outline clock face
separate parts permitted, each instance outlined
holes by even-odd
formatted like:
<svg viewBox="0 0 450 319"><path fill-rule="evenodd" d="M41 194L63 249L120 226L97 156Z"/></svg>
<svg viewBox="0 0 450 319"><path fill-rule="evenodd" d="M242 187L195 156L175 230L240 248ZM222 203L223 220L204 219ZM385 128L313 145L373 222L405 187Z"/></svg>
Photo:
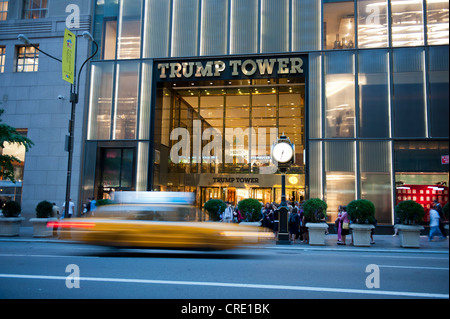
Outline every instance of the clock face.
<svg viewBox="0 0 450 319"><path fill-rule="evenodd" d="M289 144L282 142L277 144L273 147L273 151L272 153L273 157L276 161L281 163L285 163L291 160L293 156L293 148Z"/></svg>

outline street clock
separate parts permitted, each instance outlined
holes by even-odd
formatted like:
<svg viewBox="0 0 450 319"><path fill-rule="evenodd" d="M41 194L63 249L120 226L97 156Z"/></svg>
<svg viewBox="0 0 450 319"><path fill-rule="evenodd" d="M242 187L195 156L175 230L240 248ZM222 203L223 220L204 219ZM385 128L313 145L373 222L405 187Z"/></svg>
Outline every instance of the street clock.
<svg viewBox="0 0 450 319"><path fill-rule="evenodd" d="M287 137L283 134L273 145L272 150L272 157L274 161L278 163L278 168L282 171L286 171L295 160L295 147Z"/></svg>

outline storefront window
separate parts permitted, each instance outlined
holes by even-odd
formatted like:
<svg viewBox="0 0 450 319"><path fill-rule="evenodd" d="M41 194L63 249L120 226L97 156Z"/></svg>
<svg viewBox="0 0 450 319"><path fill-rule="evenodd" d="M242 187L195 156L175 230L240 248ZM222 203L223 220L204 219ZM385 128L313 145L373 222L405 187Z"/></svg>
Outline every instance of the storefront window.
<svg viewBox="0 0 450 319"><path fill-rule="evenodd" d="M355 32L354 9L354 1L330 1L324 0L323 10L324 30L324 46L325 50L354 48L355 44Z"/></svg>
<svg viewBox="0 0 450 319"><path fill-rule="evenodd" d="M397 47L402 46L419 46L424 44L423 14L423 0L391 0L392 22L392 45Z"/></svg>
<svg viewBox="0 0 450 319"><path fill-rule="evenodd" d="M388 67L388 53L384 50L365 50L358 53L358 58L359 72L358 77L359 85L360 129L359 133L360 137L390 137L390 113Z"/></svg>
<svg viewBox="0 0 450 319"><path fill-rule="evenodd" d="M170 190L192 188L196 191L202 204L209 198L218 198L236 203L241 199L256 196L265 202L275 200L281 188L281 178L271 160L271 146L281 133L285 133L295 145L296 159L287 179L290 192L288 197L294 201L304 197L304 165L303 157L304 143L305 85L303 79L244 79L238 80L158 83L155 118L154 151L154 172L153 189ZM166 144L164 136L169 136L170 140Z"/></svg>
<svg viewBox="0 0 450 319"><path fill-rule="evenodd" d="M387 4L387 0L357 0L358 10L358 48L369 48L388 47L388 37Z"/></svg>
<svg viewBox="0 0 450 319"><path fill-rule="evenodd" d="M437 200L443 206L449 201L448 174L448 164L444 164L442 160L443 155L448 157L449 151L449 146L448 141L398 141L394 143L394 161L396 192L396 203L406 200L414 200L423 206L426 212L425 221L429 221L428 214L433 200Z"/></svg>
<svg viewBox="0 0 450 319"><path fill-rule="evenodd" d="M449 0L435 0L433 1L427 1L427 29L428 45L436 45L449 44Z"/></svg>
<svg viewBox="0 0 450 319"><path fill-rule="evenodd" d="M354 61L354 52L329 52L325 57L325 105L326 137L354 137L355 115L355 84Z"/></svg>
<svg viewBox="0 0 450 319"><path fill-rule="evenodd" d="M91 140L99 140L110 139L111 118L113 81L114 63L96 63L92 65L91 74L91 82L90 80L91 87L90 91L89 116L88 129L87 138Z"/></svg>
<svg viewBox="0 0 450 319"><path fill-rule="evenodd" d="M426 137L426 132L424 72L424 53L423 49L417 49L411 48L409 49L396 49L393 53L393 96L394 132L394 137Z"/></svg>

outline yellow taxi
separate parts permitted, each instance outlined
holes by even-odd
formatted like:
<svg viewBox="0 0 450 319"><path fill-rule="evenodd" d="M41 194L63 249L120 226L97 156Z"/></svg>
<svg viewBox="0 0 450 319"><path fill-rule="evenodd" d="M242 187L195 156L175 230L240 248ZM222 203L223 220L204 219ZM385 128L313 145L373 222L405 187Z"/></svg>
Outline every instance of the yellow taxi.
<svg viewBox="0 0 450 319"><path fill-rule="evenodd" d="M127 194L121 194L119 204L98 206L92 217L63 219L48 223L47 226L58 230L59 239L72 240L88 244L110 246L126 248L153 248L176 249L207 249L218 250L236 248L244 245L263 244L274 238L272 232L261 227L249 226L239 224L205 221L200 223L201 214L190 202L192 197L180 193L172 194L160 192L145 192L145 196L137 196L137 192L126 192Z"/></svg>

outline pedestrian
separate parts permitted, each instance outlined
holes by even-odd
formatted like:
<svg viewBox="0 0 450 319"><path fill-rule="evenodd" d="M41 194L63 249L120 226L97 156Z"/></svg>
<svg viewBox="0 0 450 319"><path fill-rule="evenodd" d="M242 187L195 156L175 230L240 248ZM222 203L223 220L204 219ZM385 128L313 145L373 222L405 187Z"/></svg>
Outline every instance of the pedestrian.
<svg viewBox="0 0 450 319"><path fill-rule="evenodd" d="M370 237L371 239L370 244L375 244L374 238L373 237L375 228L377 225L377 221L374 217L373 220L372 225L375 227L371 229Z"/></svg>
<svg viewBox="0 0 450 319"><path fill-rule="evenodd" d="M445 239L447 237L444 237L441 233L439 229L439 225L440 217L438 212L436 209L436 205L434 204L432 208L431 208L429 212L430 216L430 222L429 224L430 228L429 237L429 241L432 241L435 235L441 235L441 239Z"/></svg>
<svg viewBox="0 0 450 319"><path fill-rule="evenodd" d="M338 213L337 218L335 221L335 228L337 232L337 238L338 242L341 242L342 234L341 236L342 228L342 223L341 219L343 208L342 204L341 206L340 204L338 208Z"/></svg>
<svg viewBox="0 0 450 319"><path fill-rule="evenodd" d="M95 201L94 197L90 197L87 204L87 211L86 215L87 217L94 216L94 212L96 209L96 199Z"/></svg>
<svg viewBox="0 0 450 319"><path fill-rule="evenodd" d="M295 243L295 240L298 235L299 231L300 225L299 215L297 207L294 206L291 213L289 215L289 222L288 224L290 241L292 241L292 243Z"/></svg>
<svg viewBox="0 0 450 319"><path fill-rule="evenodd" d="M69 210L66 215L65 207L66 209L66 202L63 203L62 208L61 218L71 218L73 216L74 208L75 207L73 202L71 198L69 198Z"/></svg>
<svg viewBox="0 0 450 319"><path fill-rule="evenodd" d="M233 219L233 210L232 206L230 202L226 202L226 206L227 206L223 214L223 216L222 221L227 223L231 223Z"/></svg>
<svg viewBox="0 0 450 319"><path fill-rule="evenodd" d="M445 227L444 219L445 221L445 217L443 213L443 210L440 204L437 200L434 200L434 203L435 209L438 213L440 218L439 221L439 229L443 237L447 238L447 234L444 225Z"/></svg>
<svg viewBox="0 0 450 319"><path fill-rule="evenodd" d="M340 218L339 219L342 224L341 236L341 240L336 243L339 245L346 245L346 235L349 235L350 233L349 227L350 223L348 216L348 214L346 210L346 206L343 206L342 209L342 214Z"/></svg>
<svg viewBox="0 0 450 319"><path fill-rule="evenodd" d="M56 204L55 202L52 203L53 207L52 205L52 210L51 217L59 219L60 217L60 209Z"/></svg>
<svg viewBox="0 0 450 319"><path fill-rule="evenodd" d="M273 205L273 229L276 239L278 235L279 223L279 207L278 209L277 205Z"/></svg>

